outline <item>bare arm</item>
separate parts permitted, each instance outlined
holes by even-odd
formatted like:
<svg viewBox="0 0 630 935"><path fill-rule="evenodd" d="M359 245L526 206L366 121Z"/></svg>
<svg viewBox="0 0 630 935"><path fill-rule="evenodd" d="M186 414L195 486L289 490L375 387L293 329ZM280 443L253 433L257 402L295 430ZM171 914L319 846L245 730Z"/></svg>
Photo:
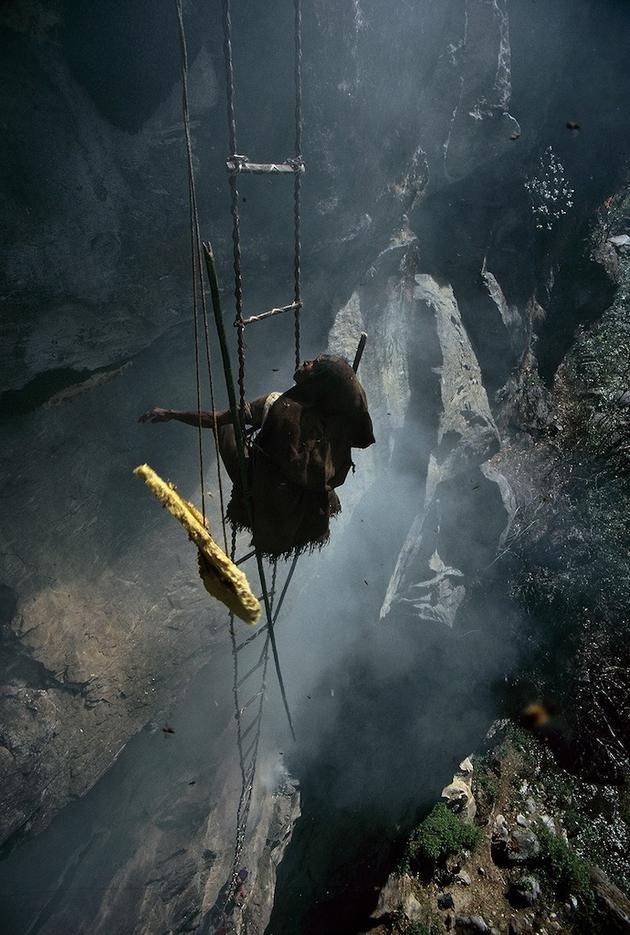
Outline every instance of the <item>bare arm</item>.
<svg viewBox="0 0 630 935"><path fill-rule="evenodd" d="M219 411L181 411L157 407L153 407L139 417L139 422L156 422L177 421L194 426L200 425L204 428L211 428L231 424L231 414L229 410Z"/></svg>

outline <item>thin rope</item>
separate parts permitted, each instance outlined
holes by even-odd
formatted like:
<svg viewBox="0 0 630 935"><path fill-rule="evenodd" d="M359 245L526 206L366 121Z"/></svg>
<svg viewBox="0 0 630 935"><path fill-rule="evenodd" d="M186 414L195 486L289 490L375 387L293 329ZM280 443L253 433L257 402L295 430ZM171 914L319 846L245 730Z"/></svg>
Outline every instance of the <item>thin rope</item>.
<svg viewBox="0 0 630 935"><path fill-rule="evenodd" d="M240 233L239 196L237 184L238 167L243 158L237 152L237 138L235 108L235 88L232 39L231 0L223 0L224 55L230 162L237 169L231 171L229 176L231 200L235 311L235 323L237 330L238 376L240 425L235 425L244 493L248 501L249 512L253 514L253 505L247 487L246 466L243 458L247 441L244 432L245 394L245 357ZM294 0L295 34L295 88L296 94L295 117L294 212L294 291L297 308L295 322L296 366L299 366L300 348L300 329L299 314L301 303L301 184L303 120L302 113L302 13L301 0ZM292 733L293 729L284 686L273 631L274 621L260 555L256 555L262 587L269 633L280 689ZM213 278L214 266L210 249L206 253L206 263ZM223 325L221 315L215 306L215 320L223 333ZM213 293L213 305L219 303L218 289L212 287ZM231 383L226 370L228 390ZM276 568L274 564L274 591ZM236 411L232 419L236 423Z"/></svg>
<svg viewBox="0 0 630 935"><path fill-rule="evenodd" d="M302 303L301 292L301 182L303 118L302 111L302 9L301 0L295 0L294 5L295 31L295 92L296 96L295 111L295 156L296 170L294 176L294 301L297 307L294 314L295 364L298 370L300 363L300 315Z"/></svg>
<svg viewBox="0 0 630 935"><path fill-rule="evenodd" d="M270 604L271 610L273 613L274 606L276 589L277 573L277 569L278 559L276 558L271 559L272 573L272 579L270 591Z"/></svg>
<svg viewBox="0 0 630 935"><path fill-rule="evenodd" d="M245 452L248 441L244 433L245 391L245 358L243 334L241 257L238 191L236 183L237 172L230 172L231 208L233 223L232 237L234 252L235 291L238 362L239 412L234 412L233 418L237 443L242 486L251 520L251 527L254 532L254 507L248 487L247 470L245 462ZM236 152L236 132L234 74L231 34L231 0L223 0L224 49L227 97L227 111L231 162L238 164L241 158ZM273 629L274 624L261 556L257 551L256 557L271 645L281 696L293 738L295 734L280 665L277 646ZM296 144L301 146L301 39L296 39L296 75L300 92L296 106ZM231 370L225 341L222 317L215 306L215 320L220 331L220 339L224 356L224 366ZM213 256L210 247L205 253L209 275L215 276ZM217 285L211 283L213 306L221 305ZM301 8L299 5L296 12L296 26L301 25ZM229 395L232 381L225 372Z"/></svg>
<svg viewBox="0 0 630 935"><path fill-rule="evenodd" d="M238 651L247 643L237 646L233 615L230 615L230 635L233 659L233 689L241 781L241 791L237 810L235 847L224 910L233 898L239 881L239 871L251 805L266 693L269 650L271 645L281 694L293 736L293 727L280 668L273 628L295 566L294 560L276 609L277 559L273 560L271 587L268 593L261 556L256 551L256 556L267 618L267 631L263 648L257 663L239 680ZM211 249L205 244L206 262L210 279L215 319L218 328L237 442L242 483L247 483L244 455L248 441L245 435L245 358L240 230L239 195L237 182L240 157L237 152L234 69L232 51L231 0L223 0L224 51L230 160L238 169L229 175L232 228L235 313L237 337L239 408L237 413L234 396L234 387L224 333L216 275ZM300 360L301 258L301 181L302 159L302 0L294 0L295 24L295 86L294 245L295 357L297 368ZM263 664L261 690L244 707L240 705L239 686ZM243 731L242 713L259 696L257 715ZM236 529L232 526L231 556L234 561L236 546ZM253 529L253 504L248 491L244 488L248 504ZM255 728L255 735L246 750L243 744L244 738ZM240 425L235 421L239 415Z"/></svg>
<svg viewBox="0 0 630 935"><path fill-rule="evenodd" d="M268 631L257 665L250 671L252 675L259 667L262 662L263 667L257 712L250 725L256 725L255 735L247 753L242 745L244 736L242 718L245 708L241 706L239 694L240 683L238 657L234 619L234 615L230 613L230 637L232 646L233 668L233 694L237 735L237 744L241 777L241 789L237 808L235 844L230 872L229 885L225 899L225 907L233 897L238 883L241 858L244 845L251 802L262 727L264 703L266 695L266 680L268 664L270 639ZM236 528L233 524L231 538L231 556L234 561L236 549Z"/></svg>
<svg viewBox="0 0 630 935"><path fill-rule="evenodd" d="M238 750L242 781L243 786L245 783L245 778L243 758L242 740L241 739L242 731L240 715L240 705L238 691L239 681L238 658L236 636L234 621L234 614L230 612L229 617L229 623L230 637L232 649L233 667L233 685L232 689L235 711L235 716L237 732L237 746ZM234 560L236 547L236 528L233 524L232 528L231 549L230 553L232 560Z"/></svg>
<svg viewBox="0 0 630 935"><path fill-rule="evenodd" d="M224 58L226 73L226 85L228 120L229 142L230 156L236 155L236 136L234 76L231 35L231 5L230 0L223 0L224 34Z"/></svg>
<svg viewBox="0 0 630 935"><path fill-rule="evenodd" d="M213 253L210 243L203 243L204 253L210 287L215 323L221 349L225 378L233 424L235 428L235 437L239 468L239 475L248 517L248 526L255 533L254 513L251 493L248 480L248 469L245 451L245 442L237 406L229 352L221 308L221 302ZM255 556L261 585L267 623L276 672L282 700L292 736L295 740L295 734L280 665L276 641L273 629L273 617L271 611L262 558L261 554L256 549Z"/></svg>
<svg viewBox="0 0 630 935"><path fill-rule="evenodd" d="M198 295L201 299L206 361L209 384L211 411L215 412L215 398L209 341L207 304L203 281L200 226L193 159L188 88L188 60L187 45L183 15L182 0L176 0L176 6L179 30L182 64L182 106L187 155L190 221L191 225L191 256L192 268L196 379L198 419L198 441L199 449L202 514L206 519L204 481L199 364L199 347L198 324L199 310ZM211 425L215 447L220 514L223 533L224 546L227 551L227 537L222 476L217 426L213 420Z"/></svg>
<svg viewBox="0 0 630 935"><path fill-rule="evenodd" d="M251 746L251 760L243 775L243 782L237 810L237 830L235 847L230 876L230 884L227 895L226 903L231 900L238 884L240 863L244 845L253 792L255 774L262 730L262 717L267 686L266 681L269 655L268 651L270 640L267 634L264 650L264 661L258 710L255 718L257 725L255 736Z"/></svg>
<svg viewBox="0 0 630 935"><path fill-rule="evenodd" d="M201 293L205 346L212 410L214 411L214 392L207 320L207 307L201 272L201 240L194 174L187 79L188 66L186 38L181 0L176 0L182 55L182 101L188 165L189 199L191 227L191 245L196 376L202 510L205 519L205 509L199 357L199 331L198 326L199 308L198 297ZM248 765L243 745L243 729L238 689L239 673L234 616L230 613L229 624L233 663L233 695L236 724L236 735L241 775L241 791L237 813L237 834L232 866L228 899L233 897L237 882L239 865L245 838L247 820L251 799L262 720L262 706L268 656L268 636L264 648L264 669L253 755ZM225 546L227 551L227 535L217 433L216 425L213 423L217 463L222 526ZM236 543L236 532L235 527L232 532L231 554L234 559Z"/></svg>
<svg viewBox="0 0 630 935"><path fill-rule="evenodd" d="M232 173L229 178L230 192L230 208L232 219L233 265L234 275L235 323L237 330L239 405L242 426L244 426L245 402L245 357L243 311L243 299L241 261L239 195L237 184L237 173ZM223 0L224 48L228 126L230 157L235 163L239 162L236 146L235 89L231 34L231 0Z"/></svg>
<svg viewBox="0 0 630 935"><path fill-rule="evenodd" d="M195 240L195 255L197 262L197 274L200 287L206 366L208 375L211 410L214 415L216 408L209 336L207 300L203 285L201 236L195 188L193 186ZM211 421L211 428L215 445L216 467L219 498L219 507L223 536L224 548L227 552L227 533L225 517L225 501L223 484L218 432L216 422L213 417Z"/></svg>
<svg viewBox="0 0 630 935"><path fill-rule="evenodd" d="M188 91L188 60L183 21L182 0L176 0L176 6L179 28L181 55L182 107L187 156L188 181L191 234L192 294L195 351L195 366L196 392L198 419L198 445L202 514L205 522L206 515L205 502L202 428L201 423L201 397L199 355L198 313L198 292L199 286L197 274L197 265L195 261L195 238L193 212L193 204L194 178Z"/></svg>

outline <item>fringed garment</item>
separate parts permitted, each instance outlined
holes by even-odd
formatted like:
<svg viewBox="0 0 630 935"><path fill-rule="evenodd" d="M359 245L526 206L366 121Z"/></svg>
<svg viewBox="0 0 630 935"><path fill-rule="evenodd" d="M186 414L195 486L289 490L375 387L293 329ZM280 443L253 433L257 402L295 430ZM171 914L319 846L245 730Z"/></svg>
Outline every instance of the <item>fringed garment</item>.
<svg viewBox="0 0 630 935"><path fill-rule="evenodd" d="M309 374L293 387L275 399L261 397L246 405L246 422L259 430L253 441L248 460L248 469L253 515L253 544L260 552L274 557L291 555L311 548L320 548L329 539L329 520L342 509L335 489L342 485L352 465L351 448L366 448L375 442L365 393L350 365L341 358L322 356L315 361ZM247 507L240 483L233 426L221 427L219 434L221 453L234 487L226 515L237 527L251 529Z"/></svg>

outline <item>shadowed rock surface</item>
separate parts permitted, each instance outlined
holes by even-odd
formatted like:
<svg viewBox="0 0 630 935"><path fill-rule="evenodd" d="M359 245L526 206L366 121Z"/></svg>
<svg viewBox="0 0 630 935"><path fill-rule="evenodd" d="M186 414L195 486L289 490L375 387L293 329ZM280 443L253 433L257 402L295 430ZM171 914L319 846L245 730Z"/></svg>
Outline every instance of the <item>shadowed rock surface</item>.
<svg viewBox="0 0 630 935"><path fill-rule="evenodd" d="M476 585L507 543L519 500L515 474L497 453L501 434L547 430L552 421L548 389L580 326L594 323L615 295L615 266L624 244L594 247L589 239L603 202L620 189L627 149L628 70L621 36L628 20L623 4L562 1L543 11L532 1L480 0L387 4L317 0L305 13L304 355L328 348L352 356L361 329L371 336L360 374L369 394L378 446L357 456L357 474L342 491L343 510L328 553L306 559L293 591L281 651L301 733L290 767L306 787L307 806L279 894L273 932L335 931L331 917L347 932L371 910L366 892L389 870L362 857L379 839L366 816L384 797L393 770L402 781L384 811L402 822L453 774L449 757L471 747L494 715L491 685L515 663L510 647L500 645L504 597L488 611ZM201 926L225 881L237 788L231 718L229 641L224 617L201 589L189 546L129 472L144 460L199 502L194 435L180 426L137 427L137 415L154 403L190 409L194 402L184 141L181 120L175 9L165 2L40 4L23 0L1 14L3 100L9 143L1 153L3 228L2 452L1 735L2 838L9 847L59 821L4 861L7 878L36 855L56 854L54 897L26 910L23 889L8 904L22 903L14 931L145 932ZM292 148L291 62L285 51L292 11L238 7L233 13L241 151L254 158L283 159ZM192 122L203 232L215 245L229 318L230 257L219 5L186 8L191 63ZM291 298L291 198L279 179L241 180L248 314ZM270 912L275 870L297 812L297 798L270 783L256 792L256 816L245 862L257 867L239 926L262 932ZM291 383L291 326L274 320L248 346L248 397ZM145 726L159 726L186 698L190 722L213 721L211 738L193 733L180 748L181 776L147 754ZM137 841L107 834L106 817L127 777ZM198 746L209 758L205 783L176 791ZM273 694L267 755L274 763L285 738ZM81 865L102 867L98 891L80 901ZM62 850L63 820L87 793L85 810ZM532 197L557 165L563 180L546 201ZM145 815L143 757L152 765L152 816ZM307 882L293 868L317 853ZM552 215L552 229L537 227L542 203ZM207 457L206 484L215 493L213 457ZM567 132L566 121L579 109L580 133ZM189 694L201 677L217 690ZM347 882L332 888L341 861ZM331 828L321 818L332 800Z"/></svg>

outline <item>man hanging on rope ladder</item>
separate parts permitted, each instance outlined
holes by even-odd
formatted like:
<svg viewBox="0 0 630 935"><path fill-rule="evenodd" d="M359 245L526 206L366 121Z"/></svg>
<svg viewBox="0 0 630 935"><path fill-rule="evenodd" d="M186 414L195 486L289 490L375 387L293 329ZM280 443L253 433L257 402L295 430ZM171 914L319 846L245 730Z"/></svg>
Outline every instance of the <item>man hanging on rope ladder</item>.
<svg viewBox="0 0 630 935"><path fill-rule="evenodd" d="M314 360L305 362L294 374L295 385L283 394L273 393L245 404L245 423L257 432L249 448L248 469L254 519L253 544L260 552L273 556L296 554L308 548L319 548L329 539L329 518L342 510L335 489L343 484L352 466L351 448L366 448L375 442L365 392L350 364L338 356L321 355ZM217 427L220 453L234 488L227 510L227 517L239 528L250 528L246 503L240 481L235 432L230 411L179 411L154 407L140 417L139 422L179 421L194 426Z"/></svg>

